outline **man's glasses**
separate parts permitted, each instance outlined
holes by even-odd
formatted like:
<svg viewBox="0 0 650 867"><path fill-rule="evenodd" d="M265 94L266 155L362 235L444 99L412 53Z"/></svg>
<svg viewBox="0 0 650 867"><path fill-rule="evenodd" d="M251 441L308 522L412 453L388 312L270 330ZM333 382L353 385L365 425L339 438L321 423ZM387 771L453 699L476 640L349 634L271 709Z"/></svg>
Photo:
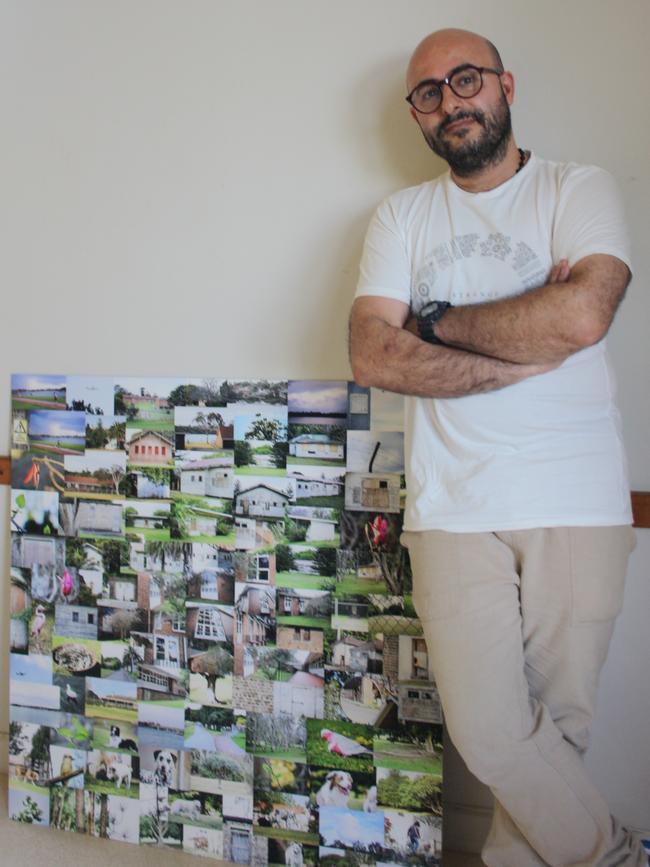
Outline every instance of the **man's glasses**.
<svg viewBox="0 0 650 867"><path fill-rule="evenodd" d="M477 67L468 64L455 70L449 76L442 80L430 79L424 81L417 85L406 98L413 108L419 113L428 114L435 112L439 107L442 101L442 85L446 84L456 96L463 98L471 98L479 93L483 85L483 73L503 74L502 70L485 67Z"/></svg>

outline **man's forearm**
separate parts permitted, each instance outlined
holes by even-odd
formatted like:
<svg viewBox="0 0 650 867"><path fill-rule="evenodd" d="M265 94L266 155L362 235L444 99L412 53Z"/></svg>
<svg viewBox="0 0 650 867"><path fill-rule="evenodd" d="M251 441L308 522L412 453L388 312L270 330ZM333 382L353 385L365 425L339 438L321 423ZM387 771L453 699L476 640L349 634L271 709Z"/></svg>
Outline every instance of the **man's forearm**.
<svg viewBox="0 0 650 867"><path fill-rule="evenodd" d="M390 325L378 317L352 317L350 333L351 360L355 379L362 385L378 387L398 393L422 397L452 398L496 390L543 372L550 367L544 366L515 364L457 349L430 345L404 329Z"/></svg>
<svg viewBox="0 0 650 867"><path fill-rule="evenodd" d="M553 280L545 285L519 295L489 303L450 308L435 326L435 333L443 342L457 348L517 363L558 363L577 351L593 344L605 336L629 279L629 271L622 261L605 255L590 257L573 270L568 280Z"/></svg>

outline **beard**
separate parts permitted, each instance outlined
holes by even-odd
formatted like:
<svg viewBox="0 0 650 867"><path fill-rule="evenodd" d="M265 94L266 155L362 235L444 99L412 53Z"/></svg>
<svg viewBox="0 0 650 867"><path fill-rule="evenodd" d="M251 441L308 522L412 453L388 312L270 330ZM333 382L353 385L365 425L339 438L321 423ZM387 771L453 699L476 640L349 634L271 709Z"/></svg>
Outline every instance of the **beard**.
<svg viewBox="0 0 650 867"><path fill-rule="evenodd" d="M499 103L493 112L488 113L478 110L460 112L446 118L433 130L421 130L428 145L434 152L448 163L453 173L460 177L470 176L490 166L498 164L505 156L512 131L510 109L503 92ZM466 118L474 119L483 128L478 138L465 142L461 136L456 142L444 137L444 133L448 126L457 121Z"/></svg>

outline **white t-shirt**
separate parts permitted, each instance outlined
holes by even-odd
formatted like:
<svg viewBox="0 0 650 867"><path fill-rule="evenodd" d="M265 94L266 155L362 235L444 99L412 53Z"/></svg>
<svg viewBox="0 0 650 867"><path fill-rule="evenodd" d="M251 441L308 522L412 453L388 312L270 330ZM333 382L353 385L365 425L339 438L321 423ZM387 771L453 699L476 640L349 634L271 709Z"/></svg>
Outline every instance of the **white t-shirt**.
<svg viewBox="0 0 650 867"><path fill-rule="evenodd" d="M406 398L406 446L407 500L405 528L409 530L442 529L459 533L558 526L614 525L631 523L630 500L619 415L614 400L615 384L604 341L570 356L559 368L494 392L449 399ZM400 300L417 312L430 300L448 300L459 306L510 296L546 283L552 265L565 257L571 266L588 254L610 254L630 264L628 237L619 193L611 176L599 168L549 162L532 155L526 166L505 183L487 192L469 193L459 188L447 173L433 181L395 193L380 205L370 224L363 253L357 296L372 295Z"/></svg>

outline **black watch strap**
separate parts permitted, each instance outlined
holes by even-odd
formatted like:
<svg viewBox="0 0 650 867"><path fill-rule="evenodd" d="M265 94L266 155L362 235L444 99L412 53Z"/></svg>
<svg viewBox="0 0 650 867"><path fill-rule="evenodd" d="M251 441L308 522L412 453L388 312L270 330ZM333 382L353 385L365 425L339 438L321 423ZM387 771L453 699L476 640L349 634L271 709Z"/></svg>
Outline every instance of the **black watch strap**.
<svg viewBox="0 0 650 867"><path fill-rule="evenodd" d="M434 324L440 320L447 310L453 306L449 301L433 301L428 303L421 309L416 318L417 321L418 333L421 339L432 344L445 345L434 333Z"/></svg>

